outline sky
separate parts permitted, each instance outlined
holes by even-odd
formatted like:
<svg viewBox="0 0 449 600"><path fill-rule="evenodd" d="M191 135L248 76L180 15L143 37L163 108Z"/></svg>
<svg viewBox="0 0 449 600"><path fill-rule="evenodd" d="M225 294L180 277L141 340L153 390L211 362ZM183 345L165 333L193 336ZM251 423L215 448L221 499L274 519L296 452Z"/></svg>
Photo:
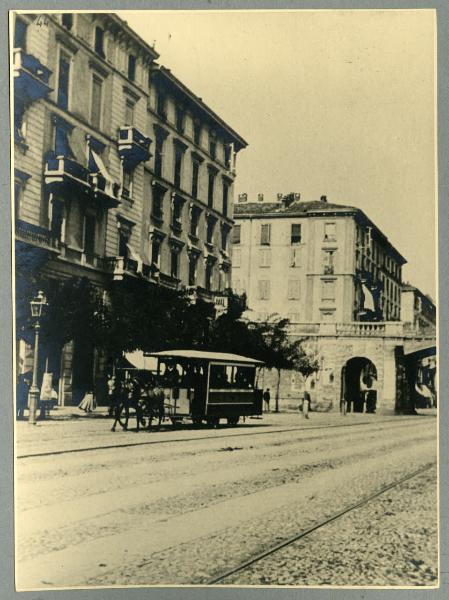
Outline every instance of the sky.
<svg viewBox="0 0 449 600"><path fill-rule="evenodd" d="M250 144L238 154L235 193L247 192L250 199L263 192L265 200L274 200L277 193L301 192L301 199L310 200L326 195L331 202L351 205L362 209L385 234L408 261L402 277L435 299L436 295L435 235L436 202L435 191L435 24L433 10L355 11L300 11L122 11L118 13L146 41L153 45L160 55L159 62L167 67Z"/></svg>

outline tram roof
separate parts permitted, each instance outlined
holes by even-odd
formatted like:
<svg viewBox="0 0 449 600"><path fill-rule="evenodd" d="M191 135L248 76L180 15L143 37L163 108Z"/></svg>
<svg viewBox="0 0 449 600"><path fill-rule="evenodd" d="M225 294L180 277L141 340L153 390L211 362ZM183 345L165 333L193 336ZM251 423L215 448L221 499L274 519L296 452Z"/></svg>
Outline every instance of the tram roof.
<svg viewBox="0 0 449 600"><path fill-rule="evenodd" d="M175 358L182 358L192 360L199 360L214 361L228 363L234 362L252 364L263 364L263 362L259 360L235 354L229 353L212 352L195 350L167 350L158 352L145 354L147 355L145 356Z"/></svg>

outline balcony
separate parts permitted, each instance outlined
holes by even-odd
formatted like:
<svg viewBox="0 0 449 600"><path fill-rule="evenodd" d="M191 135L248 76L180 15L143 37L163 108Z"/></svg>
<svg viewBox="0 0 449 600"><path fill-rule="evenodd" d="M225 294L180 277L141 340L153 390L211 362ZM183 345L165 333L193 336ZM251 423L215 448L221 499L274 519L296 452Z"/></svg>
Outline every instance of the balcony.
<svg viewBox="0 0 449 600"><path fill-rule="evenodd" d="M15 223L15 231L16 241L26 243L55 253L59 253L59 241L50 230L27 222L19 219L17 219Z"/></svg>
<svg viewBox="0 0 449 600"><path fill-rule="evenodd" d="M136 277L138 273L138 265L137 261L132 259L120 256L115 257L106 257L104 260L104 264L105 270L113 274L113 280L122 280L125 275L130 275Z"/></svg>
<svg viewBox="0 0 449 600"><path fill-rule="evenodd" d="M120 190L120 186L112 182L99 173L92 173L85 167L74 160L63 156L52 156L47 159L45 165L44 176L45 184L50 192L59 191L69 188L76 188L88 196L94 199L100 198L103 207L110 208L119 205Z"/></svg>
<svg viewBox="0 0 449 600"><path fill-rule="evenodd" d="M125 168L134 169L139 163L147 161L151 156L149 149L151 142L150 138L146 137L135 127L122 127L119 129L118 144L118 152L120 157L123 161Z"/></svg>
<svg viewBox="0 0 449 600"><path fill-rule="evenodd" d="M168 274L160 272L159 275L159 283L165 287L176 290L180 289L179 288L180 280Z"/></svg>
<svg viewBox="0 0 449 600"><path fill-rule="evenodd" d="M26 53L20 48L14 48L13 54L14 93L16 97L20 97L24 103L31 103L44 97L51 91L49 84L49 78L52 72L32 55Z"/></svg>

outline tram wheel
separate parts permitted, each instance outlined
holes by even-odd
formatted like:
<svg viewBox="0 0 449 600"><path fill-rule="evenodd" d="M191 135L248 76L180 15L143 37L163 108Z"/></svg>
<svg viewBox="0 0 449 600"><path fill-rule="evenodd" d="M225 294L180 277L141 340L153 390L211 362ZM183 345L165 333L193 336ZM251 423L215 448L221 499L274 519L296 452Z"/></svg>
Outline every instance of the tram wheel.
<svg viewBox="0 0 449 600"><path fill-rule="evenodd" d="M232 426L236 426L238 424L239 420L239 416L231 416L233 417L228 417L227 420L228 425Z"/></svg>
<svg viewBox="0 0 449 600"><path fill-rule="evenodd" d="M214 417L207 417L206 420L208 426L211 427L218 427L219 425L220 418L218 417L212 416Z"/></svg>
<svg viewBox="0 0 449 600"><path fill-rule="evenodd" d="M202 423L203 419L200 417L194 416L193 418L192 416L192 421L193 425L198 426L200 426Z"/></svg>

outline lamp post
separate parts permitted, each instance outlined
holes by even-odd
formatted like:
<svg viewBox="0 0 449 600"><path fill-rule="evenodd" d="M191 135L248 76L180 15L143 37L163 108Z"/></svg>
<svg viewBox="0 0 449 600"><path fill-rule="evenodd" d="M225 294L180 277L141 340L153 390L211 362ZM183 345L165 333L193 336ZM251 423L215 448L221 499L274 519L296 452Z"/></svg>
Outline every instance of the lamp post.
<svg viewBox="0 0 449 600"><path fill-rule="evenodd" d="M29 424L36 424L36 414L39 396L39 389L37 384L38 370L39 337L40 329L40 319L47 304L45 296L43 292L39 291L36 297L30 302L32 318L35 320L34 326L35 332L35 337L32 384L29 393Z"/></svg>

